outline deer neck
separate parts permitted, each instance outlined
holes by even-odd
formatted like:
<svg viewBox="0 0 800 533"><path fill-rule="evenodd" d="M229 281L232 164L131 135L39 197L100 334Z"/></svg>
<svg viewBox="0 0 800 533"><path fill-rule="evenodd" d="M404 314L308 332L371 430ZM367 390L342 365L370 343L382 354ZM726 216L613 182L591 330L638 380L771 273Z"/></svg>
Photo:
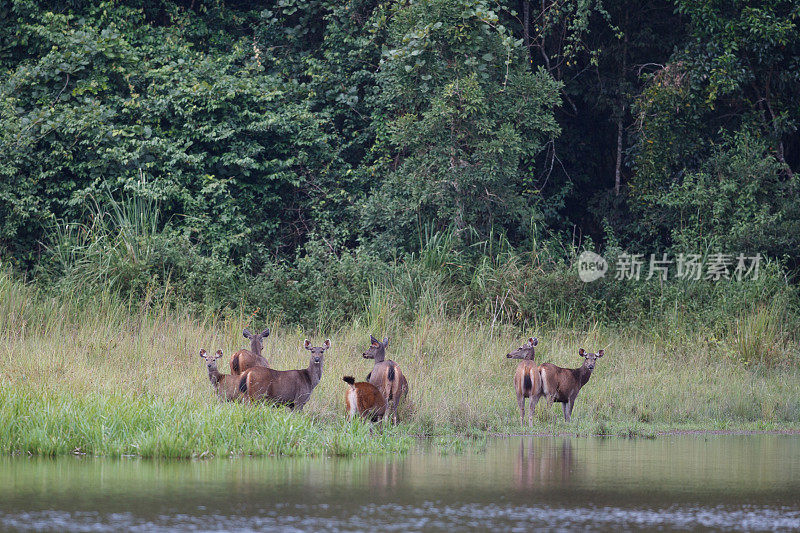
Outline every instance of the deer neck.
<svg viewBox="0 0 800 533"><path fill-rule="evenodd" d="M587 383L592 373L592 370L583 365L577 369L573 370L574 375L581 387Z"/></svg>
<svg viewBox="0 0 800 533"><path fill-rule="evenodd" d="M307 372L312 389L318 384L321 379L323 362L322 360L319 364L315 364L312 360L309 365Z"/></svg>
<svg viewBox="0 0 800 533"><path fill-rule="evenodd" d="M261 343L254 339L251 342L250 351L256 355L261 355L262 347Z"/></svg>
<svg viewBox="0 0 800 533"><path fill-rule="evenodd" d="M208 375L209 379L213 386L214 385L215 385L221 381L222 377L222 375L217 368L209 368L208 371Z"/></svg>

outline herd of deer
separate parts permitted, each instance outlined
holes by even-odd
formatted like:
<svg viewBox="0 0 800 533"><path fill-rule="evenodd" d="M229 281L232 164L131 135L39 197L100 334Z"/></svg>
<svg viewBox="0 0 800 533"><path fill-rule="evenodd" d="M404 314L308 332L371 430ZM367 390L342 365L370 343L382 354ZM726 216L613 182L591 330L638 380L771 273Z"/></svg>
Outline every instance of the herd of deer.
<svg viewBox="0 0 800 533"><path fill-rule="evenodd" d="M201 348L200 355L206 362L209 380L219 396L226 400L241 400L245 402L260 400L287 406L293 410L301 410L320 381L322 374L324 352L330 348L332 342L328 338L322 346L316 347L307 338L304 342L304 347L311 352L309 366L304 369L282 371L273 369L262 355L263 341L270 333L269 328L256 335L244 328L243 335L251 341L250 350L240 350L233 354L230 361L231 374L222 374L217 368L217 360L223 357L222 349L212 356ZM398 365L384 356L389 342L388 337L381 341L371 336L370 348L362 355L368 359L374 359L374 365L365 382L356 382L352 376L344 376L343 381L349 384L345 395L348 417L359 415L374 422L388 416L396 423L398 403L408 394L408 383Z"/></svg>
<svg viewBox="0 0 800 533"><path fill-rule="evenodd" d="M308 368L293 370L274 370L261 354L264 340L270 333L269 328L255 335L245 328L242 334L251 341L250 349L238 350L230 359L231 374L222 374L217 368L217 360L223 357L222 349L210 356L205 349L200 349L200 356L206 362L209 379L217 394L224 400L263 401L286 406L293 410L301 410L321 380L324 354L331 346L330 338L317 348L306 338L304 346L311 354ZM521 359L514 376L514 382L522 422L524 426L525 399L530 397L529 426L533 426L533 412L539 399L545 397L551 403L562 403L565 421L569 422L575 400L581 388L588 382L597 359L603 356L604 350L589 354L582 347L578 353L585 359L583 365L576 369L561 368L550 363L538 365L533 361L538 338L529 338L526 344L508 354L506 358ZM389 341L388 336L381 341L370 335L370 347L362 354L365 359L374 359L374 365L365 382L356 382L352 376L344 376L343 380L348 386L345 392L346 413L349 419L359 415L372 422L389 418L396 424L398 403L409 394L408 382L396 362L385 358Z"/></svg>

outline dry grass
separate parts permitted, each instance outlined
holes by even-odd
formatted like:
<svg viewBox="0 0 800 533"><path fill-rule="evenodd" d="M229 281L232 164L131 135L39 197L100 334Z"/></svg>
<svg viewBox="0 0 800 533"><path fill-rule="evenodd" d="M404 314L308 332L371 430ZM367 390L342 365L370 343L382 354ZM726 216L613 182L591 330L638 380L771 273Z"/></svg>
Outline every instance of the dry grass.
<svg viewBox="0 0 800 533"><path fill-rule="evenodd" d="M318 445L323 453L360 453L396 451L400 440L414 434L467 434L521 431L511 379L517 362L505 359L505 354L520 344L523 335L512 327L477 324L468 318L448 320L427 315L404 327L395 323L390 331L371 330L369 321L387 324L387 314L377 310L358 322L334 331L313 334L275 324L248 324L249 316L221 319L119 305L110 296L87 303L44 298L33 288L0 274L0 374L0 412L6 423L17 422L19 406L41 416L37 439L46 441L48 411L65 413L71 401L82 409L115 398L98 416L124 416L125 401L144 410L150 402L161 404L138 431L147 433L147 424L158 426L159 413L170 413L176 424L213 425L222 417L259 420L279 433L298 426L311 433L321 432L321 440L301 439L309 454ZM577 354L578 347L607 352L577 400L572 424L564 424L559 406L539 405L534 432L647 434L669 429L743 429L797 427L800 416L800 374L788 356L792 347L783 335L760 339L757 328L751 326L747 346L770 350L770 365L742 364L742 336L734 331L729 338L618 332L597 326L587 331L525 331L540 338L536 359L574 368L583 362ZM228 356L248 344L241 334L243 327L273 327L263 352L275 369L304 368L309 354L301 346L307 336L317 346L328 336L334 345L325 355L323 378L302 415L287 416L283 409L218 404L197 351L223 349ZM343 431L345 373L364 379L372 364L360 356L367 347L370 333L391 338L387 356L399 363L410 383L411 395L402 426L387 437L370 435L369 428L356 429L351 443L334 438ZM205 445L217 453L282 453L291 447L291 439L278 446L249 447L242 444L250 433L235 439L190 436L174 445L185 455L201 454ZM26 435L0 432L0 448L9 451L40 449L24 445ZM115 441L112 453L128 453L125 441ZM98 453L110 450L96 443L88 447ZM268 441L270 436L251 426L257 437ZM236 424L221 424L227 431L238 432ZM86 440L103 434L87 430ZM157 428L167 434L172 425ZM64 450L43 445L42 450ZM227 373L227 362L219 366Z"/></svg>

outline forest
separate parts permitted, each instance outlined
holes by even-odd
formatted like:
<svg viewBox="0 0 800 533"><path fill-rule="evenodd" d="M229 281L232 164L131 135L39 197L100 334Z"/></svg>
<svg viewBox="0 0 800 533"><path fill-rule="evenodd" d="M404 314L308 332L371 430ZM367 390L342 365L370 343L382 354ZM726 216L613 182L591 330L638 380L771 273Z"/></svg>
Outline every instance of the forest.
<svg viewBox="0 0 800 533"><path fill-rule="evenodd" d="M424 315L461 316L518 327L653 324L718 327L754 314L782 331L797 330L800 243L800 3L786 0L542 0L349 0L264 1L180 0L49 1L1 0L0 5L0 255L3 270L48 292L90 299L109 291L124 301L167 306L224 316L236 314L324 331L385 308L401 323ZM728 256L722 274L682 280L672 259L661 276L614 277L614 260L641 256L645 275L652 258ZM605 277L587 284L578 277L577 258L586 249L601 254L612 266ZM736 256L760 257L759 276L733 276Z"/></svg>

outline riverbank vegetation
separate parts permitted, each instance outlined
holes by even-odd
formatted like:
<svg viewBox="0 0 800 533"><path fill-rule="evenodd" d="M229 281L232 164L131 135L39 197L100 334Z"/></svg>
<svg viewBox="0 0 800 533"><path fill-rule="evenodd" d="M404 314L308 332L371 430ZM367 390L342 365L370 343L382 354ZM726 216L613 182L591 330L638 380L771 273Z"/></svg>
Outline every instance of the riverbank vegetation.
<svg viewBox="0 0 800 533"><path fill-rule="evenodd" d="M53 298L5 273L0 278L0 332L4 340L0 363L0 452L52 455L75 453L169 457L249 455L342 455L401 452L410 449L416 436L471 437L489 434L562 433L652 436L662 430L709 429L745 430L800 428L800 374L790 359L796 340L777 310L762 307L719 329L677 330L674 324L645 331L594 324L580 330L545 325L529 331L541 339L536 359L574 368L582 363L577 347L607 351L576 403L573 423L564 424L560 408L540 402L533 429L520 427L511 379L517 362L504 358L506 353L521 343L521 331L506 324L477 321L471 316L424 315L404 323L387 305L380 314L375 301L356 322L325 332L334 342L326 356L323 377L302 413L292 414L282 408L221 403L213 393L198 349L223 349L227 355L248 344L240 332L251 317L200 316L122 301L108 294L89 299ZM360 355L368 346L370 332L390 336L389 356L402 366L411 386L411 400L402 410L402 422L398 427L371 428L366 423L345 423L343 375L365 376L372 365ZM276 369L303 368L309 363L302 342L309 332L274 322L263 353ZM227 373L227 357L219 367Z"/></svg>

